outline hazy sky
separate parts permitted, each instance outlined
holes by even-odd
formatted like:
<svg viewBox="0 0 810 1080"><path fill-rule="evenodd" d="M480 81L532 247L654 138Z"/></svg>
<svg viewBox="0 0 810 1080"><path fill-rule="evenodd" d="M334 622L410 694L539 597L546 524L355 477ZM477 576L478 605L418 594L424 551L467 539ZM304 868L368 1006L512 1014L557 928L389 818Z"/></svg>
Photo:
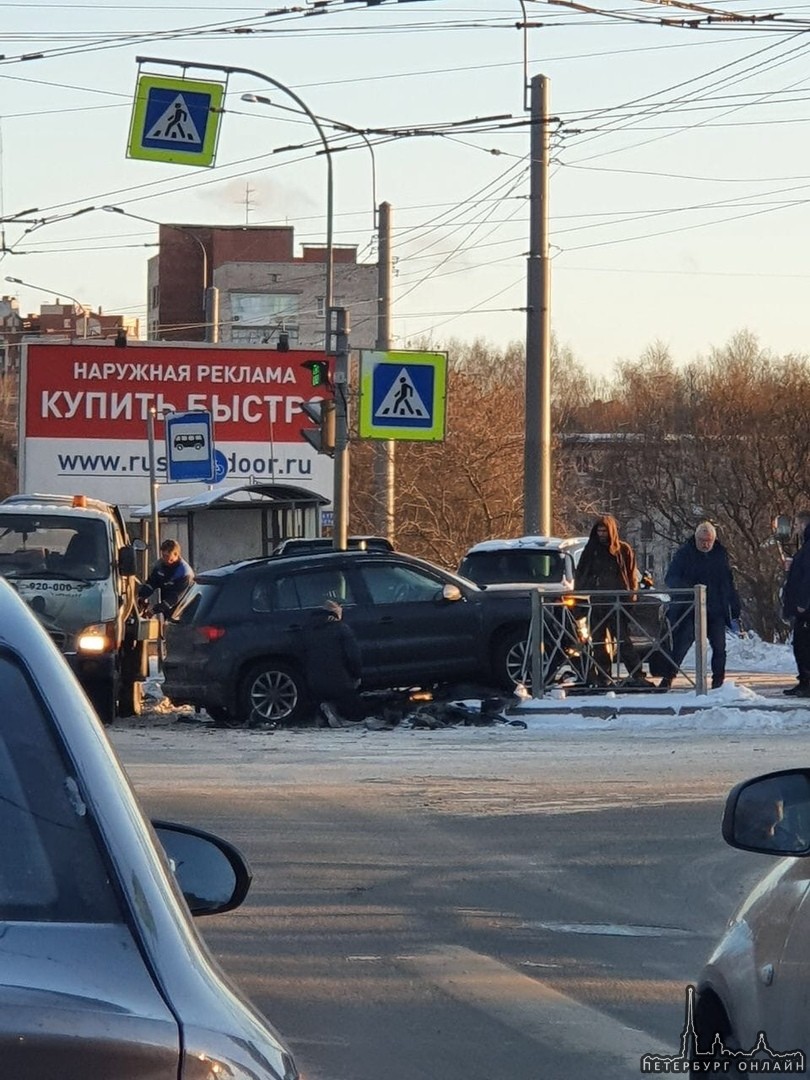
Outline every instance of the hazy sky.
<svg viewBox="0 0 810 1080"><path fill-rule="evenodd" d="M361 258L375 260L372 177L376 172L376 200L393 204L396 266L394 331L401 346L428 335L436 346L453 337L503 343L525 339L525 275L528 240L528 158L520 0L427 0L371 6L328 0L322 13L216 3L43 3L0 3L4 28L1 62L2 216L48 221L40 227L6 221L1 276L11 275L111 312L145 315L146 261L155 251L156 227L99 210L54 221L85 207L112 204L159 222L294 224L297 242L324 242L327 171L313 123L290 113L293 101L254 78L235 73L230 78L215 169L199 169L129 160L125 150L139 55L254 68L289 86L320 116L361 129L423 130L412 137L369 134L374 157L363 140L326 128L334 143L335 243L358 245ZM694 9L644 2L602 8L616 17L528 0L528 74L549 76L554 127L551 191L552 321L557 337L594 371L608 371L617 358L634 358L656 340L685 362L747 327L775 352L810 352L807 303L810 85L810 3L779 4L782 20L747 24L713 18L710 28L655 25L661 19L691 23L701 17ZM24 311L37 310L47 294L2 282ZM712 9L749 15L770 10L747 1L718 0ZM448 123L504 115L480 131L448 129ZM283 109L241 102L248 92L270 95Z"/></svg>

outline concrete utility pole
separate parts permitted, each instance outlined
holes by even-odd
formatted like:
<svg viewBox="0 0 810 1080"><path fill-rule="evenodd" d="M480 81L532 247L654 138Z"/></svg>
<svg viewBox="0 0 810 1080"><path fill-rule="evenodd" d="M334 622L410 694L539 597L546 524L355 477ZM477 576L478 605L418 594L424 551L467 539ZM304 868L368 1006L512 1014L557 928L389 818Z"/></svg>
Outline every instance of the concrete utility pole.
<svg viewBox="0 0 810 1080"><path fill-rule="evenodd" d="M348 544L349 491L349 442L348 438L349 418L349 348L350 314L345 308L329 307L328 312L330 323L327 342L327 352L332 352L335 357L334 380L335 426L334 476L333 499L334 524L333 533L333 550L346 551Z"/></svg>
<svg viewBox="0 0 810 1080"><path fill-rule="evenodd" d="M385 352L391 350L391 316L393 265L392 252L392 217L390 204L385 202L379 205L378 230L378 309L376 350ZM378 532L394 544L395 538L395 440L383 440L374 444L374 490L377 507Z"/></svg>
<svg viewBox="0 0 810 1080"><path fill-rule="evenodd" d="M527 268L527 309L524 464L524 534L550 535L552 528L551 495L550 328L550 275L548 229L549 117L549 79L541 75L531 79L530 244Z"/></svg>

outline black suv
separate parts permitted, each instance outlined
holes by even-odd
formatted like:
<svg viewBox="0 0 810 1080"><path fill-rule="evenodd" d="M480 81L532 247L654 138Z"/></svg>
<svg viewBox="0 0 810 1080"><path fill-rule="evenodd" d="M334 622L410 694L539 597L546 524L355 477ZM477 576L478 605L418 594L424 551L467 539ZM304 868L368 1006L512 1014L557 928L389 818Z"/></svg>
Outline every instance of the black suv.
<svg viewBox="0 0 810 1080"><path fill-rule="evenodd" d="M333 539L325 537L295 537L282 540L272 552L275 557L313 554L333 550ZM373 550L394 551L393 545L386 537L364 536L348 536L347 541L347 549L352 550Z"/></svg>
<svg viewBox="0 0 810 1080"><path fill-rule="evenodd" d="M311 613L330 598L340 603L362 649L364 690L434 685L463 679L512 689L523 665L530 618L530 599L525 589L488 591L415 557L379 551L348 551L279 558L273 556L225 566L200 574L166 628L165 694L175 703L204 707L217 723L234 726L259 722L298 722L314 709L303 676L308 656Z"/></svg>

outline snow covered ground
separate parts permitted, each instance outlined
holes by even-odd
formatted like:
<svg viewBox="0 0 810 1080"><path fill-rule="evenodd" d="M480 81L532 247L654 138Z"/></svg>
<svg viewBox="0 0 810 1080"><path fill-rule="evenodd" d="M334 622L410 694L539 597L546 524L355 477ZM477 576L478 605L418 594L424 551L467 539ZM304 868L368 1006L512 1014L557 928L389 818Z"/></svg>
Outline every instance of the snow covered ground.
<svg viewBox="0 0 810 1080"><path fill-rule="evenodd" d="M795 666L790 645L766 643L755 637L728 636L727 680L723 687L700 696L689 688L646 694L609 691L599 695L517 700L496 728L542 733L627 732L693 737L699 733L790 731L807 730L810 719L810 700L806 703L782 696L781 689L795 682ZM149 700L141 717L119 722L119 727L154 728L181 727L191 734L203 727L214 730L203 713L199 717L189 708L177 708L161 695L160 679L154 673L146 687ZM255 739L257 732L216 730L219 739ZM454 732L468 732L471 739L484 729L472 723L453 726ZM406 720L394 733L418 737L428 732L415 731ZM687 656L683 669L694 670L693 651ZM756 684L756 676L769 677L761 693ZM478 702L466 702L474 721ZM326 733L312 731L316 738Z"/></svg>

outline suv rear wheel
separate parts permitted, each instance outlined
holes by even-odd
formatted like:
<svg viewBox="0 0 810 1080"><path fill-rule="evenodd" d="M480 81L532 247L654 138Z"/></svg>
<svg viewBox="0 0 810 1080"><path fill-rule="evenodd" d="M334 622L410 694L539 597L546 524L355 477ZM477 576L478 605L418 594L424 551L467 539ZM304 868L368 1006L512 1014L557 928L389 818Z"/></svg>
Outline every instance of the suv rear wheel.
<svg viewBox="0 0 810 1080"><path fill-rule="evenodd" d="M270 660L255 663L249 670L242 681L240 696L240 716L248 727L266 724L295 724L306 718L309 702L303 675L293 666Z"/></svg>

